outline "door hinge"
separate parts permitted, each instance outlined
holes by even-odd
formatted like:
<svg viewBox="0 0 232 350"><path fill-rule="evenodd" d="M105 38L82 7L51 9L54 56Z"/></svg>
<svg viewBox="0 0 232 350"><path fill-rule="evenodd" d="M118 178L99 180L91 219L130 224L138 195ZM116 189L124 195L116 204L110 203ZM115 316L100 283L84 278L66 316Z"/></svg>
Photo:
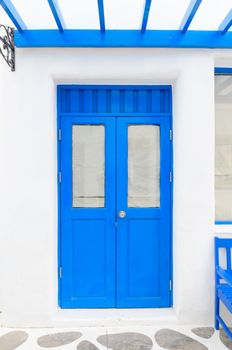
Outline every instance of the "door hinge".
<svg viewBox="0 0 232 350"><path fill-rule="evenodd" d="M58 140L61 141L62 137L62 132L60 128L58 131Z"/></svg>
<svg viewBox="0 0 232 350"><path fill-rule="evenodd" d="M170 182L171 184L172 182L172 171L170 171L170 176L169 174Z"/></svg>
<svg viewBox="0 0 232 350"><path fill-rule="evenodd" d="M59 278L61 279L63 274L63 270L61 266L59 269Z"/></svg>
<svg viewBox="0 0 232 350"><path fill-rule="evenodd" d="M61 170L58 174L58 180L60 184L62 180L62 175Z"/></svg>
<svg viewBox="0 0 232 350"><path fill-rule="evenodd" d="M170 141L174 140L173 139L173 133L171 129L170 130Z"/></svg>
<svg viewBox="0 0 232 350"><path fill-rule="evenodd" d="M172 280L170 280L169 283L169 289L171 292L172 288Z"/></svg>

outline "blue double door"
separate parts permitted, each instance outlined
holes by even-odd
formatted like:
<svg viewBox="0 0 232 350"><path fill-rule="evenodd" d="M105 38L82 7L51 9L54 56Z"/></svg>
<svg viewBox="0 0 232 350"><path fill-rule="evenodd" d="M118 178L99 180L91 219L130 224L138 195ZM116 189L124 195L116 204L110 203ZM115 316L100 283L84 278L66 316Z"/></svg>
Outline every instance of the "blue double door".
<svg viewBox="0 0 232 350"><path fill-rule="evenodd" d="M62 179L60 186L60 263L63 271L60 277L60 306L64 308L151 308L171 306L171 181L170 177L171 165L170 117L81 117L63 116L61 120L62 139L60 149L60 159Z"/></svg>

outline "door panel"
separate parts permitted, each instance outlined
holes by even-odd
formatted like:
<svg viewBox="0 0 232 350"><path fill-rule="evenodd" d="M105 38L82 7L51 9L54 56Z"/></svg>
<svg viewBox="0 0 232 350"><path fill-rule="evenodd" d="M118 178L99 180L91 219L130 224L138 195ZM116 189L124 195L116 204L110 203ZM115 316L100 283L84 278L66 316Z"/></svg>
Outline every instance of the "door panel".
<svg viewBox="0 0 232 350"><path fill-rule="evenodd" d="M61 169L62 173L61 194L61 262L63 269L61 297L61 306L66 308L87 307L115 307L115 191L116 187L115 178L115 118L98 118L64 117L61 121L62 134L61 153Z"/></svg>
<svg viewBox="0 0 232 350"><path fill-rule="evenodd" d="M121 218L118 214L117 223L117 307L168 307L170 303L170 224L170 201L171 195L170 172L170 141L169 137L170 125L170 119L146 117L142 118L132 117L117 117L117 212L125 211L125 217Z"/></svg>

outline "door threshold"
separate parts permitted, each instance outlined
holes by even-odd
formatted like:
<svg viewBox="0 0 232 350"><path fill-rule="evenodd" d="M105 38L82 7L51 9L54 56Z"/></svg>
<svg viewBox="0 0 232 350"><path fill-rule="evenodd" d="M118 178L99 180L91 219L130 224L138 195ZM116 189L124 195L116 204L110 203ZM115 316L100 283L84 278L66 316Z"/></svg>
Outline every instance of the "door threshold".
<svg viewBox="0 0 232 350"><path fill-rule="evenodd" d="M172 308L165 308L153 309L147 308L145 309L65 309L60 309L56 311L52 318L52 322L54 327L96 327L111 327L118 326L122 327L129 326L141 326L141 321L143 326L152 326L156 325L160 326L175 325L177 324L177 318L176 311Z"/></svg>

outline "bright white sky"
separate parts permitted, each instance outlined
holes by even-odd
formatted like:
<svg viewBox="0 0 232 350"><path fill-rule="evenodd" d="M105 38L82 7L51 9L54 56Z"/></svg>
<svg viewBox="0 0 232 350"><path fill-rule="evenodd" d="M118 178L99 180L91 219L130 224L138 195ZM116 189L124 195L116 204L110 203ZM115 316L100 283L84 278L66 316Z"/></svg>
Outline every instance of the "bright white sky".
<svg viewBox="0 0 232 350"><path fill-rule="evenodd" d="M106 29L140 29L142 18L145 0L104 0ZM98 15L97 0L58 0L66 25L67 29L99 29L99 20ZM153 0L152 2L148 24L148 29L178 29L185 12L189 4L190 0ZM29 29L55 29L57 28L48 4L46 0L12 0L12 1ZM232 0L203 0L198 10L190 27L193 30L217 30L220 24L232 7ZM4 24L13 25L7 17L1 7L0 10L0 23Z"/></svg>

